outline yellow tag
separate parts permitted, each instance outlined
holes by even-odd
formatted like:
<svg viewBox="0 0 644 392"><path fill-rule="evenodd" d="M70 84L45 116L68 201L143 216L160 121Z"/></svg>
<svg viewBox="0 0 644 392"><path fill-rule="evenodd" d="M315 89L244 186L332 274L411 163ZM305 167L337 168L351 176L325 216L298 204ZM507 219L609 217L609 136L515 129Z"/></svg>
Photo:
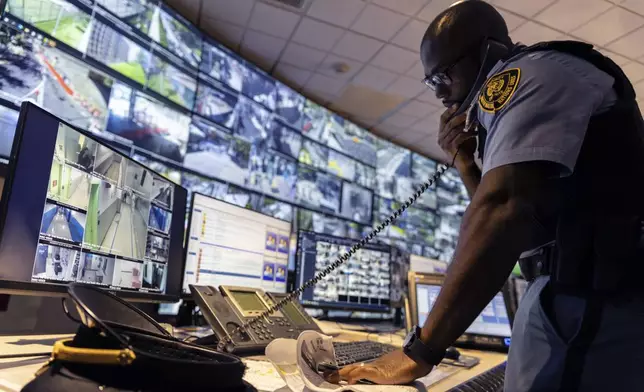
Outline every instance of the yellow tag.
<svg viewBox="0 0 644 392"><path fill-rule="evenodd" d="M494 113L503 108L513 95L515 92L520 79L520 68L513 68L505 70L490 77L484 85L479 96L479 106L484 112Z"/></svg>

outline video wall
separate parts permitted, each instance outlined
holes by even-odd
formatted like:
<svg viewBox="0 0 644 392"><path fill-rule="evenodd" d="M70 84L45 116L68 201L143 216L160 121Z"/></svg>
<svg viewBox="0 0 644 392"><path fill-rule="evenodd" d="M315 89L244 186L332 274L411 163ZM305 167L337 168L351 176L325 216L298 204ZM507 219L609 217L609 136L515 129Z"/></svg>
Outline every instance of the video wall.
<svg viewBox="0 0 644 392"><path fill-rule="evenodd" d="M293 228L358 239L399 207L437 168L434 161L382 139L308 99L273 78L207 36L165 4L155 0L7 0L0 29L0 155L8 157L20 103L29 99L74 125L90 131L114 147L188 189L293 222ZM468 201L464 186L455 171L450 171L412 207L380 235L380 240L419 255L449 261L454 251L460 221Z"/></svg>

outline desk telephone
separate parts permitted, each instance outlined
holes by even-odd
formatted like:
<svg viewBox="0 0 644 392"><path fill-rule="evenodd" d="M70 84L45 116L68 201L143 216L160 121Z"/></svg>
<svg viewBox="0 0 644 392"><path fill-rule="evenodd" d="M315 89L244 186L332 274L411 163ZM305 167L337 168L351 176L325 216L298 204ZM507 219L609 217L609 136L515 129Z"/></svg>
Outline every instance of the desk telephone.
<svg viewBox="0 0 644 392"><path fill-rule="evenodd" d="M213 330L218 342L232 340L225 348L229 352L238 354L263 351L270 341L276 338L287 338L296 339L303 330L315 330L321 332L315 322L297 302L291 301L268 315L263 314L287 296L286 294L265 293L262 289L230 286L218 286L220 287L189 285L192 295L207 321ZM261 318L246 329L240 327L255 318Z"/></svg>

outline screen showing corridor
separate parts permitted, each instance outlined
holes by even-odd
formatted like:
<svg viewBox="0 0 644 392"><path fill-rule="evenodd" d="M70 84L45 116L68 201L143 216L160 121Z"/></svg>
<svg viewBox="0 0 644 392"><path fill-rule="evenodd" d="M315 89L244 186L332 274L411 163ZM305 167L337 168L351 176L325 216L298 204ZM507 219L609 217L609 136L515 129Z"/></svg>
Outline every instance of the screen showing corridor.
<svg viewBox="0 0 644 392"><path fill-rule="evenodd" d="M158 292L164 291L170 247L169 231L171 222L174 187L170 182L141 165L96 142L64 124L59 124L46 199L44 204L37 251L33 268L32 280L40 282L57 281L75 281L119 288Z"/></svg>
<svg viewBox="0 0 644 392"><path fill-rule="evenodd" d="M185 274L183 288L184 292L189 292L189 284L208 285L212 286L227 285L262 288L267 291L282 293L286 292L286 277L291 227L290 222L281 220L199 194L195 192L190 217Z"/></svg>

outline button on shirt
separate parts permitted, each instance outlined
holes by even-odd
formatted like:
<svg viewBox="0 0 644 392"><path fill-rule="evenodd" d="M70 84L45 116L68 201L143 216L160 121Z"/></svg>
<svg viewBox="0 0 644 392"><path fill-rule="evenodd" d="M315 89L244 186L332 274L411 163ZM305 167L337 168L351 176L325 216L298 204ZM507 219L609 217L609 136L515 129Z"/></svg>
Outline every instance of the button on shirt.
<svg viewBox="0 0 644 392"><path fill-rule="evenodd" d="M549 161L561 165L561 176L567 176L573 172L591 116L608 110L618 98L613 88L614 78L583 59L558 51L548 50L543 51L521 53L504 62L497 63L487 77L490 77L506 69L520 68L520 76L516 89L505 105L494 113L485 112L478 106L478 120L487 131L483 160L483 174L497 167L509 164L533 161Z"/></svg>

